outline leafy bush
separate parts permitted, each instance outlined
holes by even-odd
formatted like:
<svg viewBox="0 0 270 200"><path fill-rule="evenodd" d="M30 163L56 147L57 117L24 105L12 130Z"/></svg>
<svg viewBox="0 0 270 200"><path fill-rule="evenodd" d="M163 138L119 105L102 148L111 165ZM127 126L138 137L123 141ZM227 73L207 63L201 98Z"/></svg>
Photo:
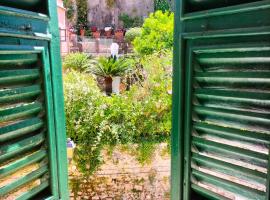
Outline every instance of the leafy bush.
<svg viewBox="0 0 270 200"><path fill-rule="evenodd" d="M71 53L67 55L66 55L63 62L63 67L67 69L72 69L80 71L82 71L86 70L89 66L89 61L90 63L89 56L87 54L81 53Z"/></svg>
<svg viewBox="0 0 270 200"><path fill-rule="evenodd" d="M143 19L140 17L132 17L125 13L124 13L120 15L119 16L119 20L123 22L123 24L124 28L128 29L129 28L138 27L142 25L143 23Z"/></svg>
<svg viewBox="0 0 270 200"><path fill-rule="evenodd" d="M136 28L132 28L127 31L125 35L125 38L127 42L133 42L135 38L141 36L142 32L142 29L138 27L134 27Z"/></svg>
<svg viewBox="0 0 270 200"><path fill-rule="evenodd" d="M65 105L67 120L67 130L68 136L72 138L78 144L75 153L75 160L81 172L88 175L96 171L102 162L101 151L104 147L108 145L112 146L118 144L139 143L146 140L157 141L163 141L169 136L171 127L171 96L168 91L171 89L171 54L156 54L142 58L141 62L148 74L147 79L140 85L135 84L127 91L121 95L114 95L110 97L105 96L97 87L95 78L90 74L82 73L72 70L66 74L64 78L65 94ZM147 154L145 152L140 156L139 160L145 160L142 156Z"/></svg>
<svg viewBox="0 0 270 200"><path fill-rule="evenodd" d="M172 4L172 0L154 0L154 5L155 11L160 10L164 12L167 11L171 10Z"/></svg>
<svg viewBox="0 0 270 200"><path fill-rule="evenodd" d="M145 19L145 21L142 28L142 33L140 37L135 38L134 42L133 43L135 49L139 54L144 55L148 55L153 53L154 52L166 49L172 49L173 45L174 14L169 12L166 12L158 11L150 15L149 18Z"/></svg>
<svg viewBox="0 0 270 200"><path fill-rule="evenodd" d="M76 0L77 12L77 26L79 29L84 27L87 26L88 21L87 14L88 16L87 0Z"/></svg>
<svg viewBox="0 0 270 200"><path fill-rule="evenodd" d="M97 61L96 63L91 64L91 65L88 70L89 71L94 74L103 77L107 77L120 76L124 74L126 72L131 69L132 65L129 59L121 58L117 59L112 57L107 58L105 57L100 57Z"/></svg>

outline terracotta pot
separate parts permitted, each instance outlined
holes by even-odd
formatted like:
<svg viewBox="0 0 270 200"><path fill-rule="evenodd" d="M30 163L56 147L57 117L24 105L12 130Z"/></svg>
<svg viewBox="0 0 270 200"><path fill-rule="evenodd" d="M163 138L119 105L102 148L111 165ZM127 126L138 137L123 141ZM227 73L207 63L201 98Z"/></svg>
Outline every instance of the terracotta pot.
<svg viewBox="0 0 270 200"><path fill-rule="evenodd" d="M109 31L105 31L105 35L107 38L111 38L112 34L112 30L107 30Z"/></svg>
<svg viewBox="0 0 270 200"><path fill-rule="evenodd" d="M101 33L99 32L101 31L95 31L97 32L93 32L92 34L94 38L100 38Z"/></svg>
<svg viewBox="0 0 270 200"><path fill-rule="evenodd" d="M124 38L124 31L120 30L119 30L115 32L115 36L116 40L123 40Z"/></svg>
<svg viewBox="0 0 270 200"><path fill-rule="evenodd" d="M91 29L92 32L97 32L98 30L96 26L92 26Z"/></svg>
<svg viewBox="0 0 270 200"><path fill-rule="evenodd" d="M80 29L80 36L85 36L85 29Z"/></svg>
<svg viewBox="0 0 270 200"><path fill-rule="evenodd" d="M105 77L104 83L105 85L104 84L106 94L109 95L111 95L112 91L112 84L113 80L112 77Z"/></svg>

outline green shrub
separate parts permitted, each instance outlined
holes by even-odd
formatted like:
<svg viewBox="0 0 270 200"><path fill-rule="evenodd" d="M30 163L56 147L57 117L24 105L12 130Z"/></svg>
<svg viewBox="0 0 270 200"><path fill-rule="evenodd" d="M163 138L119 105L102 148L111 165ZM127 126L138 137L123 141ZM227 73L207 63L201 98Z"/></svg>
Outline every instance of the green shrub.
<svg viewBox="0 0 270 200"><path fill-rule="evenodd" d="M134 27L136 28L132 28L127 31L125 35L125 38L127 42L133 42L135 38L141 36L142 32L142 29L138 27Z"/></svg>
<svg viewBox="0 0 270 200"><path fill-rule="evenodd" d="M168 91L171 90L171 54L156 54L141 58L141 62L145 69L148 75L146 80L141 85L134 84L129 91L127 91L120 95L115 95L108 97L101 92L97 86L95 78L90 74L82 73L72 70L66 74L64 78L65 98L65 105L67 121L67 134L78 144L75 153L75 160L81 172L88 175L96 171L102 163L101 150L107 145L112 146L119 144L139 143L142 141L163 141L167 139L170 134L171 124L171 96ZM148 155L146 151L139 155L138 161L145 162L144 155Z"/></svg>
<svg viewBox="0 0 270 200"><path fill-rule="evenodd" d="M86 70L89 66L89 56L87 54L83 53L69 53L71 54L66 55L63 62L63 67L67 69L72 69L80 71L82 71Z"/></svg>
<svg viewBox="0 0 270 200"><path fill-rule="evenodd" d="M97 60L97 62L92 63L88 69L89 72L98 76L105 77L121 76L125 74L127 71L131 69L132 65L130 59L122 58L116 59L116 57L112 58L114 57L105 58L107 57L99 57Z"/></svg>
<svg viewBox="0 0 270 200"><path fill-rule="evenodd" d="M135 49L139 54L144 55L148 55L154 53L154 52L166 49L171 50L173 46L173 40L174 18L174 14L169 12L166 12L158 11L150 15L149 18L145 19L145 21L142 28L142 32L141 36L136 38L133 43Z"/></svg>
<svg viewBox="0 0 270 200"><path fill-rule="evenodd" d="M140 17L132 17L125 13L119 15L119 20L123 22L123 24L124 28L128 29L129 28L138 27L142 25L143 23L143 19Z"/></svg>
<svg viewBox="0 0 270 200"><path fill-rule="evenodd" d="M172 6L172 0L154 0L154 7L155 11L160 10L164 12L166 11L170 11Z"/></svg>

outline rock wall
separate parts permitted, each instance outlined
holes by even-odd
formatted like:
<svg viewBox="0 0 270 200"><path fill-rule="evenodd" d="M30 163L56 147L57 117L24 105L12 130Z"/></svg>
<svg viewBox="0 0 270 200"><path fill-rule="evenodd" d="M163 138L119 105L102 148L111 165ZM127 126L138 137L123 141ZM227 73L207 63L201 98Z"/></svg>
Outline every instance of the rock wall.
<svg viewBox="0 0 270 200"><path fill-rule="evenodd" d="M148 14L154 11L154 0L88 0L88 20L91 25L94 25L100 28L105 28L103 27L114 25L117 27L121 27L122 25L118 18L120 14L125 13L126 13L130 16L134 16L133 17L137 16L144 17L148 16ZM113 3L108 3L108 2L112 2Z"/></svg>
<svg viewBox="0 0 270 200"><path fill-rule="evenodd" d="M156 146L155 150L143 164L138 161L135 155L135 151L134 146L129 146L128 150L124 150L120 147L114 149L113 152L109 153L105 151L103 153L104 163L96 174L90 177L84 177L79 173L74 165L70 163L69 170L69 174L71 194L71 200L128 200L170 200L170 157L167 144L163 143Z"/></svg>

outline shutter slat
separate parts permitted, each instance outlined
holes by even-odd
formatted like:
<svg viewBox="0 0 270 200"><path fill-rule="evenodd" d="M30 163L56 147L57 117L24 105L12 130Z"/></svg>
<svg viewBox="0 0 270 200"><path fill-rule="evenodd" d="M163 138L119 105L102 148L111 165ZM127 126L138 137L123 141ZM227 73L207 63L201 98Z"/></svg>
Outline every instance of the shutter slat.
<svg viewBox="0 0 270 200"><path fill-rule="evenodd" d="M35 187L34 188L30 190L25 193L24 193L15 200L26 200L30 199L37 194L41 192L46 188L49 186L49 182L50 181L46 180L42 182L39 186Z"/></svg>
<svg viewBox="0 0 270 200"><path fill-rule="evenodd" d="M44 166L38 169L39 170L34 171L19 179L1 188L0 189L0 194L3 196L15 189L34 180L40 177L46 173L48 172L48 166Z"/></svg>
<svg viewBox="0 0 270 200"><path fill-rule="evenodd" d="M26 134L30 133L39 129L44 125L43 121L39 118L34 118L30 119L24 120L23 121L6 126L1 127L0 130L0 142L4 142L8 140L13 139L17 137L22 136Z"/></svg>
<svg viewBox="0 0 270 200"><path fill-rule="evenodd" d="M251 160L255 161L264 166L266 166L268 161L268 155L250 150L244 149L226 144L219 143L211 141L206 140L202 138L194 137L193 136L192 144L196 147L208 152L215 152L220 154L224 154L224 156L234 156L235 158L239 158L239 160L243 159L244 160Z"/></svg>
<svg viewBox="0 0 270 200"><path fill-rule="evenodd" d="M39 85L34 85L32 86L25 87L19 88L15 88L2 90L2 92L0 89L0 103L15 102L20 101L31 98L35 97L41 94L41 86Z"/></svg>
<svg viewBox="0 0 270 200"><path fill-rule="evenodd" d="M219 46L217 51L213 49L200 50L195 53L193 65L194 75L191 85L193 94L192 99L192 119L190 131L191 137L191 156L190 160L191 172L191 188L203 195L208 195L212 198L244 199L265 199L268 188L267 178L269 171L269 161L270 131L269 127L270 121L270 53L269 48L265 46L261 49L257 49L253 46L250 51L236 48L234 52L233 48L222 50Z"/></svg>
<svg viewBox="0 0 270 200"><path fill-rule="evenodd" d="M230 90L214 89L195 89L195 96L200 100L204 100L208 102L214 102L235 103L255 106L264 107L269 107L270 105L270 93L263 92L259 92L239 91Z"/></svg>
<svg viewBox="0 0 270 200"><path fill-rule="evenodd" d="M40 70L38 69L24 69L22 70L6 70L0 71L0 84L12 84L23 83L35 80L39 78L40 74Z"/></svg>
<svg viewBox="0 0 270 200"><path fill-rule="evenodd" d="M195 191L202 194L204 197L214 200L228 200L230 199L223 196L219 195L214 192L212 192L206 189L195 184L191 184L191 188Z"/></svg>
<svg viewBox="0 0 270 200"><path fill-rule="evenodd" d="M195 105L194 110L197 114L202 116L204 118L226 120L234 122L251 123L263 125L267 125L268 126L270 122L270 113L255 112L251 112L239 110L227 109L220 108L206 107L200 106L196 106Z"/></svg>
<svg viewBox="0 0 270 200"><path fill-rule="evenodd" d="M30 150L38 146L43 143L45 139L45 135L44 132L42 132L37 135L27 138L11 144L3 145L0 146L0 162L3 162L15 156L19 155L19 154Z"/></svg>
<svg viewBox="0 0 270 200"><path fill-rule="evenodd" d="M193 127L200 135L201 132L204 133L212 135L216 135L221 137L234 140L247 141L253 143L261 143L266 145L270 145L270 134L263 133L259 132L253 132L245 130L241 130L232 128L219 126L210 124L206 124L201 122L196 122Z"/></svg>
<svg viewBox="0 0 270 200"><path fill-rule="evenodd" d="M203 53L196 56L196 60L202 65L215 65L220 64L220 65L224 64L228 65L230 64L234 65L241 64L255 64L264 63L262 64L270 63L270 52L268 51L255 51L253 52L242 52L226 53L212 53L214 54L209 53L203 54Z"/></svg>
<svg viewBox="0 0 270 200"><path fill-rule="evenodd" d="M6 110L0 110L0 122L11 120L14 120L21 117L32 116L30 115L36 114L42 110L43 108L41 103L39 102L34 102L36 103L22 105L17 107L5 109Z"/></svg>
<svg viewBox="0 0 270 200"><path fill-rule="evenodd" d="M9 164L1 168L0 169L0 178L6 177L7 176L20 169L39 161L44 158L45 158L46 154L46 151L44 150L40 150L30 155L26 156L21 159L17 160L16 161Z"/></svg>
<svg viewBox="0 0 270 200"><path fill-rule="evenodd" d="M235 195L235 199L237 199L242 196L243 197L249 198L252 197L255 199L263 200L264 198L264 192L258 190L242 185L238 184L228 180L218 177L196 170L193 169L192 171L192 175L195 177L200 181L209 183L213 186L211 187L221 188L230 192L233 192Z"/></svg>
<svg viewBox="0 0 270 200"><path fill-rule="evenodd" d="M230 173L234 175L239 176L245 179L254 180L261 183L261 184L265 184L266 182L266 178L265 173L260 172L255 170L250 169L243 166L236 165L232 163L226 162L219 160L213 159L213 158L198 154L199 153L193 153L192 160L200 166L203 166L221 171L221 172L226 173L224 172Z"/></svg>
<svg viewBox="0 0 270 200"><path fill-rule="evenodd" d="M38 55L36 54L15 54L1 55L0 53L0 66L3 65L8 65L8 66L12 65L17 66L15 65L32 64L38 61Z"/></svg>

